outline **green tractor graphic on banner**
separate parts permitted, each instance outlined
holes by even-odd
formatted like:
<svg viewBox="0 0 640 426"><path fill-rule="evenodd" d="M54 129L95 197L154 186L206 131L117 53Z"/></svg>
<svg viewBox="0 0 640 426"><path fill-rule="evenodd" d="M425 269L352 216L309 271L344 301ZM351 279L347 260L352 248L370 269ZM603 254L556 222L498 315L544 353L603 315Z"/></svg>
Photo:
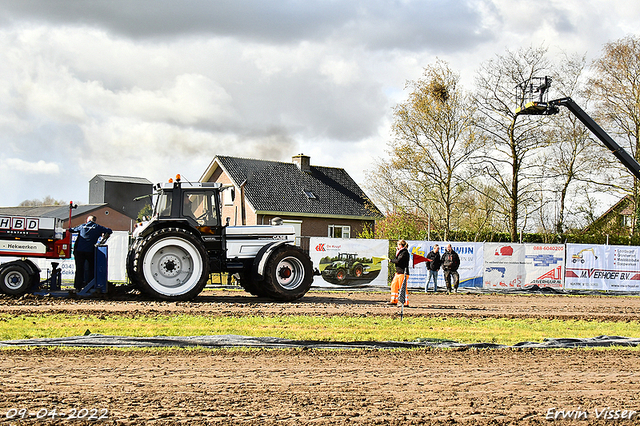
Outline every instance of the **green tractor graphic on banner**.
<svg viewBox="0 0 640 426"><path fill-rule="evenodd" d="M379 275L380 269L379 261L376 265L371 258L359 258L357 253L340 253L332 258L326 257L320 260L320 267L322 278L326 281L332 284L347 285L364 285L370 283Z"/></svg>

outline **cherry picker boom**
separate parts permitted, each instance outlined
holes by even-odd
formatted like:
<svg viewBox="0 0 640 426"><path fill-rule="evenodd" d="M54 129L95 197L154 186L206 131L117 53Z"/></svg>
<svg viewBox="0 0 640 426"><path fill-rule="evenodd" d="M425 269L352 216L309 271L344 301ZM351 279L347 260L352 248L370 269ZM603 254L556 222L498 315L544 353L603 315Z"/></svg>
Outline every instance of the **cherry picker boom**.
<svg viewBox="0 0 640 426"><path fill-rule="evenodd" d="M553 115L559 113L559 106L565 107L589 129L636 178L640 179L640 165L637 160L626 151L619 145L570 97L566 97L548 101L548 90L551 84L551 78L547 76L545 77L535 77L517 86L518 91L518 99L522 100L520 107L516 109L516 115ZM538 94L538 98L534 99L535 94Z"/></svg>

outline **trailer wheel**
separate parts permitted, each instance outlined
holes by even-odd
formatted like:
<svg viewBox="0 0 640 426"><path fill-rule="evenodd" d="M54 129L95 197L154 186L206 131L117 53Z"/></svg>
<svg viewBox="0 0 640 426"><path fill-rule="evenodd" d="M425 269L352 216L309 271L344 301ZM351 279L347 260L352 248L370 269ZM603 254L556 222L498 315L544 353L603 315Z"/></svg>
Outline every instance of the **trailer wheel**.
<svg viewBox="0 0 640 426"><path fill-rule="evenodd" d="M209 276L209 269L206 252L200 240L190 233L182 229L174 228L159 229L141 241L137 248L133 263L134 278L133 282L141 286L141 290L148 295L165 300L188 300L200 293L206 284Z"/></svg>
<svg viewBox="0 0 640 426"><path fill-rule="evenodd" d="M32 277L28 270L23 266L18 263L12 263L3 268L0 274L0 290L9 295L21 295L27 292L31 285Z"/></svg>
<svg viewBox="0 0 640 426"><path fill-rule="evenodd" d="M264 274L265 278L263 282L264 288L268 293L271 298L281 301L291 301L303 297L308 291L311 286L313 279L313 267L310 258L298 248L291 246L284 246L273 254L267 262Z"/></svg>

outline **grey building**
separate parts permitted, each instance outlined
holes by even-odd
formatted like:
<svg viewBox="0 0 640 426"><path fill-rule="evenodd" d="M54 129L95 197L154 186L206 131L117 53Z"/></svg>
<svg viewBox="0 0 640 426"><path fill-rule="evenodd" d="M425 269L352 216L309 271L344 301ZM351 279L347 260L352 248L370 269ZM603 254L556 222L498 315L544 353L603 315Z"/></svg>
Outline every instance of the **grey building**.
<svg viewBox="0 0 640 426"><path fill-rule="evenodd" d="M140 210L147 204L151 204L151 198L146 198L135 202L134 199L141 196L152 194L153 185L149 180L145 178L103 175L100 174L93 177L89 182L89 204L107 204L114 210L127 216L132 219L136 219Z"/></svg>

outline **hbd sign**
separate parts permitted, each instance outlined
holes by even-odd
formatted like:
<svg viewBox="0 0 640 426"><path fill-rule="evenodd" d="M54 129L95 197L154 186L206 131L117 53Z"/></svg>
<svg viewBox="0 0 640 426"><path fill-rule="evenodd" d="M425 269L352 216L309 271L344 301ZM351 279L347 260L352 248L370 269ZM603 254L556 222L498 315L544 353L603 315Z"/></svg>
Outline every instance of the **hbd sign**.
<svg viewBox="0 0 640 426"><path fill-rule="evenodd" d="M0 231L14 231L37 232L39 229L39 218L12 217L0 217Z"/></svg>

